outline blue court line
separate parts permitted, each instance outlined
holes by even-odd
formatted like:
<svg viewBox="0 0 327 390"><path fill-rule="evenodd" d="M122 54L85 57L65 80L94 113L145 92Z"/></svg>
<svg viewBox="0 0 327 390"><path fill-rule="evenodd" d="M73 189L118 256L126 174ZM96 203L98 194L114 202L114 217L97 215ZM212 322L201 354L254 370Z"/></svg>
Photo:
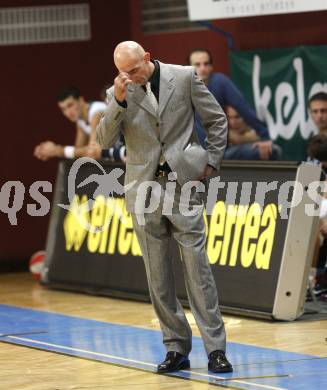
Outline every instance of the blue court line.
<svg viewBox="0 0 327 390"><path fill-rule="evenodd" d="M126 367L155 372L157 364L161 361L166 352L162 344L162 336L160 331L99 321L7 305L0 305L0 341L16 344L98 361L121 365ZM193 337L193 349L190 355L191 363L191 369L169 375L186 379L204 381L208 383L249 390L264 389L283 389L306 390L327 388L327 359L311 355L301 354L236 343L228 343L227 350L228 356L234 367L234 372L219 375L208 372L206 355L200 337Z"/></svg>

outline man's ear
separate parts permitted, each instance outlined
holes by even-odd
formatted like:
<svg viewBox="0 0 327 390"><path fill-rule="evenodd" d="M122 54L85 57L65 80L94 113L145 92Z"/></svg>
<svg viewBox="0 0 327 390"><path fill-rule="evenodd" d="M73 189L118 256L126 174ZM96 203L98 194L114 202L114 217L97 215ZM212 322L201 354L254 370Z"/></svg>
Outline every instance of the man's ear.
<svg viewBox="0 0 327 390"><path fill-rule="evenodd" d="M144 59L146 63L150 62L151 58L151 56L149 52L145 52Z"/></svg>

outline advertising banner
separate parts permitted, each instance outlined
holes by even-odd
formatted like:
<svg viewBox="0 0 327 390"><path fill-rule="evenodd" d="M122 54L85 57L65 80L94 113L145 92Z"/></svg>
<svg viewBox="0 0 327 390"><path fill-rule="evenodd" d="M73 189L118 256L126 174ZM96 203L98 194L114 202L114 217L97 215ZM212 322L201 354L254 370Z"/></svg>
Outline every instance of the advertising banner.
<svg viewBox="0 0 327 390"><path fill-rule="evenodd" d="M327 10L327 2L323 0L243 0L188 0L188 7L190 20L197 21L215 19L220 19L240 17L257 16L275 14L279 14L326 10Z"/></svg>
<svg viewBox="0 0 327 390"><path fill-rule="evenodd" d="M249 162L240 164L230 163L224 164L220 177L213 177L208 188L205 217L207 240L207 252L219 292L221 306L272 313L274 304L287 232L293 189L292 184L296 177L298 167L295 163L279 164ZM62 161L59 167L56 190L48 236L46 264L43 274L43 282L55 287L101 294L149 300L145 270L138 241L134 232L131 216L126 210L124 198L114 193L108 184L114 170L122 170L123 166L108 164L84 164L76 173L76 183L70 183L71 172L75 169L72 161ZM177 246L172 238L171 244L174 260L176 287L179 298L183 301L188 300L184 286L182 266ZM122 174L115 186L116 191L123 179ZM219 189L213 199L211 195L215 188ZM92 199L93 203L91 209L87 203Z"/></svg>
<svg viewBox="0 0 327 390"><path fill-rule="evenodd" d="M316 133L317 129L310 117L307 105L308 99L314 94L322 91L327 92L327 46L301 46L282 49L243 51L234 51L230 53L231 63L231 76L236 85L240 88L245 98L256 110L258 117L267 123L271 138L283 148L283 159L300 161L306 158L306 144L309 137Z"/></svg>

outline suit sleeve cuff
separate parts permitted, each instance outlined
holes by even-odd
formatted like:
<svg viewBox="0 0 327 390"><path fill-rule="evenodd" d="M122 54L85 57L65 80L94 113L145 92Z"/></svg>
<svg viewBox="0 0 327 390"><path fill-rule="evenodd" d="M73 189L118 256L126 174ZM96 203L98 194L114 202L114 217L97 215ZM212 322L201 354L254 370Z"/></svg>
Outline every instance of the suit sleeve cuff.
<svg viewBox="0 0 327 390"><path fill-rule="evenodd" d="M220 163L219 159L215 158L211 155L209 153L207 165L211 166L214 170L218 170L220 165Z"/></svg>
<svg viewBox="0 0 327 390"><path fill-rule="evenodd" d="M116 101L118 105L122 107L123 108L127 108L127 104L126 100L125 100L121 102L119 101L115 98Z"/></svg>

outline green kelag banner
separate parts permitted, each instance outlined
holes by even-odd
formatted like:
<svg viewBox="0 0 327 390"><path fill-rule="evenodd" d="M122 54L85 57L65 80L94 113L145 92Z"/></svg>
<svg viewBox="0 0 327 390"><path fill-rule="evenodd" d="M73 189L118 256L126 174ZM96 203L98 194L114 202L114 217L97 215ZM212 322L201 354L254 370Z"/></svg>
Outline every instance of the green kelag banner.
<svg viewBox="0 0 327 390"><path fill-rule="evenodd" d="M243 93L247 101L255 108L259 118L266 122L272 139L283 148L283 158L287 160L301 160L305 158L305 146L308 138L317 130L310 117L307 107L308 98L314 94L323 90L327 93L327 46L302 46L282 49L246 51L237 51L231 52L231 63L232 79Z"/></svg>

